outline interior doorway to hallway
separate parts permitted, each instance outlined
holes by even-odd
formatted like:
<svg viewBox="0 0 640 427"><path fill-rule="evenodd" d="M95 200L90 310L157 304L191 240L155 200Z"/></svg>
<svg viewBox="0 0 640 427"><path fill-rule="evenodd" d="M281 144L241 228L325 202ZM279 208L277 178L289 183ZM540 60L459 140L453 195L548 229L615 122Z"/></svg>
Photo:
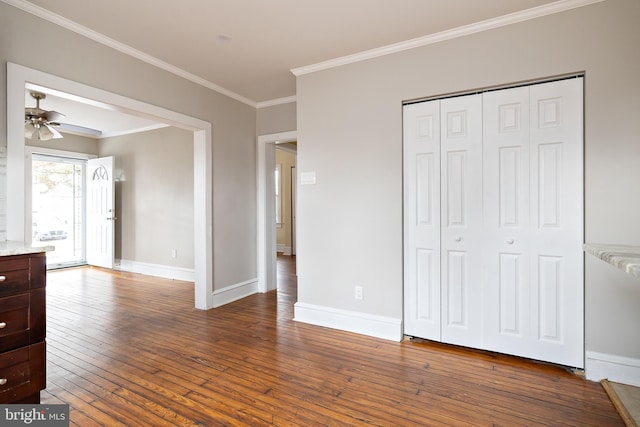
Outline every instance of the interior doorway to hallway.
<svg viewBox="0 0 640 427"><path fill-rule="evenodd" d="M295 255L295 201L296 179L295 171L296 163L296 147L295 143L289 143L285 144L276 144L275 156L274 199L276 215L275 224L276 242L277 252L286 256Z"/></svg>
<svg viewBox="0 0 640 427"><path fill-rule="evenodd" d="M262 135L258 137L257 146L258 207L257 211L258 221L258 292L264 292L277 289L276 270L276 259L277 255L275 226L276 222L275 193L275 147L279 144L288 143L297 141L297 131L291 131L274 134Z"/></svg>
<svg viewBox="0 0 640 427"><path fill-rule="evenodd" d="M297 297L295 242L295 220L296 214L295 210L296 174L296 167L297 145L295 141L285 143L275 144L275 167L274 184L275 222L276 248L277 253L276 270L277 291L293 298L295 304Z"/></svg>

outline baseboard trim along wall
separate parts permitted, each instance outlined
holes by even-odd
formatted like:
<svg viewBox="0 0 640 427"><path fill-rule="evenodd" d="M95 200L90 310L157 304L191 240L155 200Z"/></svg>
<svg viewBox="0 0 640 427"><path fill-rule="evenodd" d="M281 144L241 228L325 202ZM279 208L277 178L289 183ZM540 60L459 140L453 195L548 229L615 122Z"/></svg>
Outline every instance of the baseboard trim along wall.
<svg viewBox="0 0 640 427"><path fill-rule="evenodd" d="M190 269L161 265L152 264L127 260L117 260L114 269L164 278L194 282L195 280L195 269ZM258 293L258 280L256 278L220 289L213 292L213 308L218 307L253 294Z"/></svg>
<svg viewBox="0 0 640 427"><path fill-rule="evenodd" d="M243 298L258 292L258 279L256 278L213 291L213 307L215 308Z"/></svg>
<svg viewBox="0 0 640 427"><path fill-rule="evenodd" d="M186 268L154 264L121 259L116 261L114 269L130 272L171 279L195 282L195 270Z"/></svg>
<svg viewBox="0 0 640 427"><path fill-rule="evenodd" d="M588 351L586 353L585 370L586 378L593 381L600 381L604 379L614 382L640 387L640 359L636 359Z"/></svg>
<svg viewBox="0 0 640 427"><path fill-rule="evenodd" d="M277 244L276 247L277 252L279 252L286 256L290 256L292 253L291 247L290 246L286 246L283 244Z"/></svg>
<svg viewBox="0 0 640 427"><path fill-rule="evenodd" d="M356 312L297 302L294 306L294 320L305 323L332 328L399 342L402 338L402 321L399 319Z"/></svg>

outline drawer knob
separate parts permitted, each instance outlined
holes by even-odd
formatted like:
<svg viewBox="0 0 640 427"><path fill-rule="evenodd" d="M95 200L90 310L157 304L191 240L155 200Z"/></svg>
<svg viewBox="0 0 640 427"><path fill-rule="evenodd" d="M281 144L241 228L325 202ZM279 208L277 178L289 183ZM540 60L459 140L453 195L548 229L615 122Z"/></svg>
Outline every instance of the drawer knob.
<svg viewBox="0 0 640 427"><path fill-rule="evenodd" d="M0 282L4 282L6 280L6 276L2 275L0 275Z"/></svg>
<svg viewBox="0 0 640 427"><path fill-rule="evenodd" d="M7 326L6 322L0 322L0 329L3 329Z"/></svg>
<svg viewBox="0 0 640 427"><path fill-rule="evenodd" d="M8 380L5 378L0 378L0 385L4 385L6 384Z"/></svg>

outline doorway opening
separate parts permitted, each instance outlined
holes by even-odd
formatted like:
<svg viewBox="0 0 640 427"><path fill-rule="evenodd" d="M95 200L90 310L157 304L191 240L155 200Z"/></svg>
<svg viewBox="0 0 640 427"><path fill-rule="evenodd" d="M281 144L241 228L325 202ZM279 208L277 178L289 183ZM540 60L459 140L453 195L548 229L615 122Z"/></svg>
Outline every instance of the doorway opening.
<svg viewBox="0 0 640 427"><path fill-rule="evenodd" d="M43 246L54 245L56 250L47 253L47 269L81 265L86 263L85 236L85 188L86 160L42 154L31 154L31 227L32 245L37 246Z"/></svg>
<svg viewBox="0 0 640 427"><path fill-rule="evenodd" d="M296 209L295 211L296 176L297 143L293 142L279 143L275 144L275 178L274 182L275 226L277 260L276 276L278 292L292 295L296 295L297 288L295 268L296 264L295 225Z"/></svg>
<svg viewBox="0 0 640 427"><path fill-rule="evenodd" d="M64 95L73 100L150 119L193 132L193 142L194 168L193 172L194 186L194 279L195 308L208 309L213 307L213 203L212 180L212 124L199 119L66 79L12 63L7 63L7 186L12 189L7 195L6 240L31 241L30 221L31 211L26 209L26 170L24 131L24 92L27 84L34 86L36 90L47 91L51 94Z"/></svg>
<svg viewBox="0 0 640 427"><path fill-rule="evenodd" d="M292 131L274 134L262 135L258 137L257 143L258 159L257 164L258 194L258 292L265 292L277 289L276 267L277 251L277 244L275 228L276 221L275 212L275 150L276 144L288 143L297 141L297 131Z"/></svg>

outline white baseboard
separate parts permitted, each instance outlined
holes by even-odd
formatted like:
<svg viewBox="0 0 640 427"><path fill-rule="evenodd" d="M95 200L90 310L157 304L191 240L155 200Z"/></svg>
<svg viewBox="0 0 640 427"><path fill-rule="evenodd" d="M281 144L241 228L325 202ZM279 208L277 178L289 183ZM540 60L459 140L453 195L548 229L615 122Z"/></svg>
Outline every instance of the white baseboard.
<svg viewBox="0 0 640 427"><path fill-rule="evenodd" d="M226 304L243 298L258 292L258 279L253 279L213 291L213 307L219 307Z"/></svg>
<svg viewBox="0 0 640 427"><path fill-rule="evenodd" d="M640 387L640 359L636 359L613 355L587 351L586 353L585 370L586 378L593 381L600 381L604 379L614 382Z"/></svg>
<svg viewBox="0 0 640 427"><path fill-rule="evenodd" d="M121 259L122 260L116 260L116 265L114 269L130 272L171 279L195 282L195 270L185 268L162 265L146 263Z"/></svg>
<svg viewBox="0 0 640 427"><path fill-rule="evenodd" d="M294 306L294 320L305 323L332 328L399 342L402 338L402 323L401 319L367 314L351 311L343 310L297 302Z"/></svg>
<svg viewBox="0 0 640 427"><path fill-rule="evenodd" d="M277 252L283 253L283 255L289 256L292 254L291 247L286 246L283 244L277 244L276 247Z"/></svg>

